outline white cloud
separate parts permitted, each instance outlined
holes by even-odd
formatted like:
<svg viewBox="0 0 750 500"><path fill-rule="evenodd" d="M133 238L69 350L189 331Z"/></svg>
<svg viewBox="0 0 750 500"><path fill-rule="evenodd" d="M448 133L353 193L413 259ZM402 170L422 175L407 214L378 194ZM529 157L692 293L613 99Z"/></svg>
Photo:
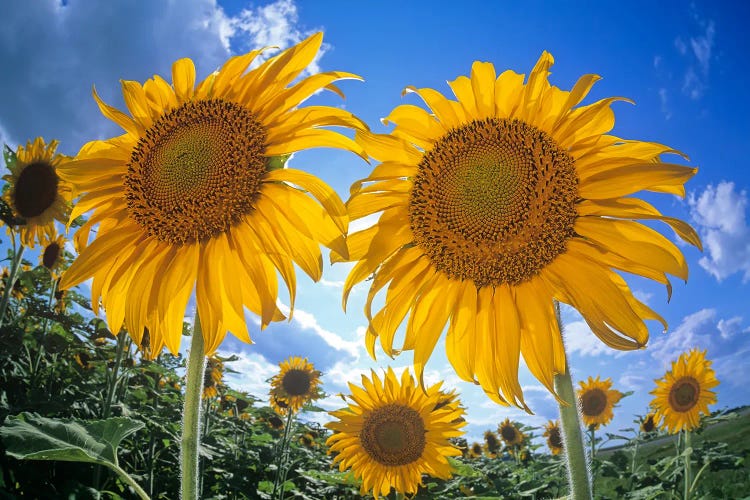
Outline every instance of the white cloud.
<svg viewBox="0 0 750 500"><path fill-rule="evenodd" d="M712 50L714 43L715 29L715 25L713 21L708 21L705 32L703 35L690 39L690 45L694 55L698 61L701 69L704 75L707 75L709 71Z"/></svg>
<svg viewBox="0 0 750 500"><path fill-rule="evenodd" d="M678 358L680 354L693 347L699 346L706 348L712 345L712 334L716 328L714 322L716 315L716 309L705 308L685 317L679 326L674 330L654 339L648 349L653 359L661 361L662 365L666 367L670 363Z"/></svg>
<svg viewBox="0 0 750 500"><path fill-rule="evenodd" d="M687 51L687 46L683 40L679 37L677 37L674 41L675 48L677 49L679 53L684 55Z"/></svg>
<svg viewBox="0 0 750 500"><path fill-rule="evenodd" d="M661 110L667 120L671 118L672 114L669 108L668 103L668 92L666 88L659 88L658 93L661 105Z"/></svg>
<svg viewBox="0 0 750 500"><path fill-rule="evenodd" d="M736 191L733 182L722 181L715 187L711 184L699 196L692 193L688 200L693 218L700 230L706 253L698 263L719 281L724 279L737 272L743 273L743 282L750 280L750 229L745 218L748 201L746 190Z"/></svg>
<svg viewBox="0 0 750 500"><path fill-rule="evenodd" d="M564 335L566 351L570 354L576 352L582 356L598 356L604 354L615 354L619 351L610 348L597 337L583 320L565 323L564 331Z"/></svg>
<svg viewBox="0 0 750 500"><path fill-rule="evenodd" d="M227 373L225 376L226 381L232 388L249 393L265 402L268 401L267 395L269 390L269 386L267 380L277 374L279 370L278 365L269 362L261 355L252 351L248 352L244 351L228 351L220 350L221 356L237 356L237 360L229 363L227 366L238 373Z"/></svg>
<svg viewBox="0 0 750 500"><path fill-rule="evenodd" d="M746 332L750 331L750 327L743 330L741 324L742 326L742 317L736 316L726 320L722 319L721 318L717 324L717 327L721 336L723 340L728 340L732 338L736 335L741 332Z"/></svg>
<svg viewBox="0 0 750 500"><path fill-rule="evenodd" d="M361 342L345 340L341 335L327 330L320 325L314 315L308 312L295 308L293 318L293 322L303 329L307 330L311 330L330 346L336 350L348 353L356 362L360 357L360 351L363 347ZM289 310L287 306L280 304L280 308L284 314L288 314Z"/></svg>
<svg viewBox="0 0 750 500"><path fill-rule="evenodd" d="M684 94L695 100L699 99L705 91L708 85L712 54L715 42L715 23L711 20L705 22L694 16L700 26L702 31L700 35L690 38L687 45L679 36L675 41L675 46L680 54L688 58L690 60L683 79L682 90Z"/></svg>
<svg viewBox="0 0 750 500"><path fill-rule="evenodd" d="M171 80L171 64L177 59L188 56L194 60L200 79L218 67L232 54L272 43L284 48L301 40L307 34L299 28L296 6L291 0L283 0L243 11L235 17L227 16L216 0L185 0L178 2L133 2L129 0L80 0L63 4L58 0L39 0L32 2L11 2L3 6L3 28L0 32L0 65L4 68L3 91L0 95L0 130L4 140L24 141L40 135L61 140L61 152L74 153L81 144L93 139L118 133L119 129L101 115L91 95L91 87L95 84L104 101L123 108L118 80L123 79L142 81L157 73Z"/></svg>
<svg viewBox="0 0 750 500"><path fill-rule="evenodd" d="M648 380L646 377L625 372L619 379L618 384L621 388L627 391L638 391L642 389L644 385Z"/></svg>

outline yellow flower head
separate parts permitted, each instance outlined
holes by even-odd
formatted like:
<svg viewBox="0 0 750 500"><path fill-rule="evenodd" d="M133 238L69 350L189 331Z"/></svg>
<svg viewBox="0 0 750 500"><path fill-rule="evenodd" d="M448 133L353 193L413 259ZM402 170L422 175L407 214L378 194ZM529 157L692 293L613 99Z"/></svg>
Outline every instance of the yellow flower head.
<svg viewBox="0 0 750 500"><path fill-rule="evenodd" d="M297 79L318 52L323 34L316 34L248 71L249 66L263 49L231 58L217 71L198 83L191 59L180 59L172 66L172 84L157 76L143 83L122 81L123 93L129 115L108 105L93 93L102 113L126 130L124 135L84 145L74 161L59 168L61 178L71 181L81 197L70 217L92 212L87 222L76 233L75 242L81 253L66 273L60 285L66 289L92 277L92 302L97 313L100 296L110 330L118 332L123 322L138 345L145 326L150 330L153 357L166 345L172 353L178 353L185 309L194 290L207 355L214 353L228 330L244 341L251 341L245 319L245 307L259 316L262 328L285 317L277 307L279 274L289 290L292 310L296 286L294 263L316 281L322 273L321 243L336 254L347 255L344 235L349 225L345 207L334 191L316 177L300 170L281 168L279 159L310 147L337 147L363 155L362 148L349 138L321 126L366 127L348 111L325 106L299 107L300 103L322 88L339 92L332 82L357 75L333 71ZM95 239L89 243L92 227L98 226Z"/></svg>
<svg viewBox="0 0 750 500"><path fill-rule="evenodd" d="M297 412L308 402L320 398L320 374L307 359L294 356L280 363L280 373L274 376L271 381L270 399L271 405L278 414L285 415L288 411Z"/></svg>
<svg viewBox="0 0 750 500"><path fill-rule="evenodd" d="M423 99L429 110L409 104L397 106L383 122L397 125L388 136L358 131L356 139L379 164L368 177L354 184L347 204L352 221L381 212L377 224L348 236L349 260L357 262L345 282L344 304L353 286L373 276L364 311L370 323L365 339L372 357L377 337L388 356L413 349L415 373L420 377L447 323L446 349L448 358L461 378L479 383L488 395L498 403L525 406L518 378L519 353L535 376L553 393L553 374L565 372L565 354L553 304L557 300L577 308L595 334L610 347L623 350L643 348L649 335L644 319L664 320L633 295L618 270L654 279L671 289L666 273L687 279L687 265L680 249L666 237L635 220L660 220L671 226L683 239L700 247L698 235L686 222L664 216L651 204L630 195L643 190L684 196L684 184L697 170L660 161L660 154L676 152L661 144L623 139L608 134L614 124L613 97L583 106L579 105L599 77L585 74L569 92L548 84L553 57L545 51L527 78L510 70L496 76L493 64L475 61L470 75L448 82L457 100L448 99L434 89L407 87ZM407 316L403 346L394 346L395 333ZM386 290L383 309L372 312L373 299Z"/></svg>
<svg viewBox="0 0 750 500"><path fill-rule="evenodd" d="M719 384L714 371L711 367L712 362L705 358L706 352L695 349L681 355L678 360L672 363L672 369L665 374L663 378L655 381L658 387L650 393L656 397L652 400L651 405L662 418L661 426L671 434L686 430L694 430L700 426L700 414L709 415L708 405L717 403L715 392L711 390Z"/></svg>
<svg viewBox="0 0 750 500"><path fill-rule="evenodd" d="M206 369L205 368L204 377L202 395L202 399L211 399L218 396L218 390L223 384L224 365L222 360L216 356L212 356L208 358Z"/></svg>
<svg viewBox="0 0 750 500"><path fill-rule="evenodd" d="M564 447L560 426L558 421L549 421L545 426L545 431L543 436L547 438L547 443L552 455L559 455L563 450L563 445Z"/></svg>
<svg viewBox="0 0 750 500"><path fill-rule="evenodd" d="M508 448L509 447L521 445L525 437L523 433L517 428L513 421L512 423L507 417L500 425L498 428L498 434Z"/></svg>
<svg viewBox="0 0 750 500"><path fill-rule="evenodd" d="M373 370L370 378L362 375L362 388L350 383L351 397L348 407L331 413L337 420L325 425L335 433L328 438L329 453L336 453L333 463L338 463L341 471L351 468L356 477L361 478L361 495L370 492L376 497L388 495L393 487L399 493L413 495L422 483L422 474L444 479L451 477L451 467L446 457L461 455L461 451L448 440L463 434L460 428L466 424L462 418L463 410L456 401L440 406L440 401L445 399L439 384L423 389L418 386L408 370L404 370L400 383L392 369L388 368L383 381Z"/></svg>
<svg viewBox="0 0 750 500"><path fill-rule="evenodd" d="M50 272L55 280L58 276L58 269L64 260L65 250L65 239L63 235L55 236L55 231L53 227L52 236L45 245L39 256L40 264L41 265L50 271Z"/></svg>
<svg viewBox="0 0 750 500"><path fill-rule="evenodd" d="M53 240L56 236L54 224L56 220L65 224L68 220L72 192L70 184L61 178L59 170L69 164L71 158L55 153L59 141L53 140L47 145L41 137L37 137L33 142L28 141L25 147L20 145L15 154L15 161L11 161L7 166L11 173L2 177L10 185L5 197L15 216L26 221L19 229L22 244L33 248L37 242L44 245Z"/></svg>
<svg viewBox="0 0 750 500"><path fill-rule="evenodd" d="M624 395L618 391L611 389L612 384L612 380L608 378L602 381L598 375L596 379L589 377L587 382L581 381L577 395L585 426L595 426L596 429L601 425L606 425L613 419L613 410L614 406Z"/></svg>
<svg viewBox="0 0 750 500"><path fill-rule="evenodd" d="M641 432L645 433L649 433L655 431L658 426L661 419L660 415L656 412L651 412L643 418L641 422L640 427Z"/></svg>
<svg viewBox="0 0 750 500"><path fill-rule="evenodd" d="M500 441L497 436L494 432L488 430L483 434L484 442L483 448L486 455L491 458L495 458L501 451L501 445Z"/></svg>
<svg viewBox="0 0 750 500"><path fill-rule="evenodd" d="M482 444L478 443L479 442L474 442L471 446L469 450L469 457L472 458L478 458L482 456L484 451L483 448Z"/></svg>

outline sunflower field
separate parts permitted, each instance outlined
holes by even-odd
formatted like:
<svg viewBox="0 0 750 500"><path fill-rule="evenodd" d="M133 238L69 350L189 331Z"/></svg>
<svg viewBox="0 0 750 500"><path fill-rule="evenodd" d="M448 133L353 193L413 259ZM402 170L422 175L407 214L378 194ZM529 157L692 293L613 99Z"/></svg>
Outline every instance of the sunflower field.
<svg viewBox="0 0 750 500"><path fill-rule="evenodd" d="M633 275L663 285L671 298L673 278L688 280L686 247L703 248L698 232L686 222L664 214L636 194L686 196L685 186L698 168L662 161L661 155L687 156L663 144L611 135L616 97L581 104L600 76L585 74L568 91L549 84L554 57L544 50L526 76L479 60L449 84L455 100L431 88L407 87L426 107L405 104L394 107L383 121L396 127L380 135L347 108L306 103L324 90L344 97L337 82L362 78L346 71L309 72L324 42L317 32L269 58L269 46L234 56L201 80L190 58L174 61L170 82L158 75L143 82L121 80L125 112L92 95L102 115L122 129L121 135L86 142L74 157L58 153L58 142L38 137L14 148L6 146L0 214L7 237L0 303L0 490L7 498L218 498L566 498L740 498L750 490L748 408L716 411L718 378L707 352L689 344L654 386L648 413L634 417L634 427L611 432L608 428L625 394L608 378L590 376L575 387L564 342L561 303L579 312L596 341L618 352L646 348L650 321L667 329L667 322L622 276ZM298 272L320 282L324 259L351 265L341 298L345 309L355 285L367 287L362 342L373 359L379 347L389 358L412 350L412 363L399 371L386 364L348 381L339 410L319 408L325 376L302 352L289 352L263 394L240 392L225 381L238 357L219 354L228 333L251 345L251 316L260 329L293 317ZM446 358L457 377L480 388L491 404L533 412L519 377L521 362L559 409L560 418L536 427L508 418L485 430L481 441L466 441L466 409L457 390L426 381L425 367L444 334ZM370 164L372 171L352 185L346 203L322 178L289 165L291 154L317 147L338 149ZM646 223L662 223L681 240L680 246Z"/></svg>
<svg viewBox="0 0 750 500"><path fill-rule="evenodd" d="M134 490L104 463L113 460L153 498L176 499L179 488L179 443L185 359L165 354L148 361L127 335L114 336L92 313L87 299L74 291L55 294L48 269L26 260L9 307L11 323L2 327L0 357L0 417L3 422L0 439L2 445L0 487L3 498L138 498ZM339 472L325 443L332 432L309 418L322 411L308 401L289 429L286 462L280 463L286 418L258 400L267 396L240 393L224 383L222 375L232 371L232 359L216 358L214 371L204 380L204 437L201 447L200 499L271 498L279 465L286 471L286 479L275 497L322 499L359 497L361 481L348 472ZM488 439L472 444L461 438L452 438L461 453L448 459L455 472L450 479L426 478L415 498L557 498L567 494L565 464L559 453L560 437L554 425L539 429L508 420L487 431ZM655 429L645 433L637 419L633 428L597 436L594 486L596 498L681 498L681 468L675 459L676 440ZM695 438L696 471L705 465L695 498L741 498L750 488L748 461L750 453L750 411L745 408L708 417ZM58 443L48 456L29 456L34 448L30 443L42 441ZM70 462L83 454L90 460Z"/></svg>

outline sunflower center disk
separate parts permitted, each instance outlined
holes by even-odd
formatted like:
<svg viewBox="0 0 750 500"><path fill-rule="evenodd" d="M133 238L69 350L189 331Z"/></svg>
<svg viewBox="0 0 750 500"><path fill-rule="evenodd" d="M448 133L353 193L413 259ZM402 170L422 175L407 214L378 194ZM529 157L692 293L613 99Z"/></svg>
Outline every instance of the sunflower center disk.
<svg viewBox="0 0 750 500"><path fill-rule="evenodd" d="M510 427L502 427L500 433L501 431L501 436L506 442L510 442L514 441L516 437L516 433L514 428Z"/></svg>
<svg viewBox="0 0 750 500"><path fill-rule="evenodd" d="M550 431L549 437L549 441L552 446L556 448L562 448L563 444L560 433L559 429L555 428Z"/></svg>
<svg viewBox="0 0 750 500"><path fill-rule="evenodd" d="M363 447L370 457L383 465L390 466L399 466L413 463L421 457L426 443L424 422L418 412L411 408L396 404L389 404L374 410L365 420L360 436Z"/></svg>
<svg viewBox="0 0 750 500"><path fill-rule="evenodd" d="M471 279L479 287L489 285L518 284L531 278L565 249L566 240L573 236L578 183L573 159L559 147L548 134L519 120L489 118L471 122L446 134L424 156L419 165L410 200L410 222L415 241L427 254L435 267L455 279Z"/></svg>
<svg viewBox="0 0 750 500"><path fill-rule="evenodd" d="M13 197L13 204L18 214L23 218L29 218L39 216L52 206L57 196L58 185L59 179L53 167L47 162L41 161L28 164L20 173L16 182Z"/></svg>
<svg viewBox="0 0 750 500"><path fill-rule="evenodd" d="M582 395L581 400L582 411L585 415L593 417L602 414L607 405L607 396L601 389L591 389Z"/></svg>
<svg viewBox="0 0 750 500"><path fill-rule="evenodd" d="M62 254L62 250L60 246L57 242L52 242L45 248L42 256L42 260L43 266L50 270L54 268Z"/></svg>
<svg viewBox="0 0 750 500"><path fill-rule="evenodd" d="M669 402L671 407L676 411L683 412L690 410L698 403L698 396L700 393L700 387L697 381L691 377L685 377L674 383L669 395Z"/></svg>
<svg viewBox="0 0 750 500"><path fill-rule="evenodd" d="M282 381L282 385L285 391L291 396L299 396L306 395L310 388L311 382L309 374L307 372L300 370L291 370L285 374Z"/></svg>
<svg viewBox="0 0 750 500"><path fill-rule="evenodd" d="M208 240L228 230L251 211L266 170L264 153L266 136L265 130L257 118L247 109L237 104L219 99L187 102L159 118L139 141L132 153L125 181L125 193L129 214L151 235L166 243L179 245Z"/></svg>

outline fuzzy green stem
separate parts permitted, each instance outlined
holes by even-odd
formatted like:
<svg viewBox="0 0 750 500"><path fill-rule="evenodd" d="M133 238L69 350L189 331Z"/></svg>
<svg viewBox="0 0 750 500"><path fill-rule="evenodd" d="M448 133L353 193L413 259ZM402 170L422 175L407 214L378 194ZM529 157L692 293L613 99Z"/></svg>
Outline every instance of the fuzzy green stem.
<svg viewBox="0 0 750 500"><path fill-rule="evenodd" d="M684 500L689 500L691 496L692 475L691 460L692 449L691 444L691 432L687 428L684 432Z"/></svg>
<svg viewBox="0 0 750 500"><path fill-rule="evenodd" d="M11 262L8 279L4 289L2 298L0 302L0 327L4 324L5 316L13 288L17 280L19 271L21 267L22 258L25 248L22 244L18 250L14 251L14 256ZM14 250L15 248L15 235L12 236L14 244Z"/></svg>
<svg viewBox="0 0 750 500"><path fill-rule="evenodd" d="M554 387L560 399L559 405L561 420L561 426L564 450L567 465L570 495L570 500L592 500L593 492L589 466L586 455L578 403L566 357L565 373L554 375ZM564 333L559 303L555 301L555 314L560 335Z"/></svg>
<svg viewBox="0 0 750 500"><path fill-rule="evenodd" d="M555 375L554 383L555 389L561 399L569 404L559 404L564 448L568 469L569 486L572 500L592 500L592 492L589 465L586 455L577 402L569 369L566 364L566 373Z"/></svg>
<svg viewBox="0 0 750 500"><path fill-rule="evenodd" d="M187 379L186 383L181 444L181 500L198 500L198 450L200 438L201 406L201 394L203 386L206 364L205 349L199 315L196 310L187 367Z"/></svg>

